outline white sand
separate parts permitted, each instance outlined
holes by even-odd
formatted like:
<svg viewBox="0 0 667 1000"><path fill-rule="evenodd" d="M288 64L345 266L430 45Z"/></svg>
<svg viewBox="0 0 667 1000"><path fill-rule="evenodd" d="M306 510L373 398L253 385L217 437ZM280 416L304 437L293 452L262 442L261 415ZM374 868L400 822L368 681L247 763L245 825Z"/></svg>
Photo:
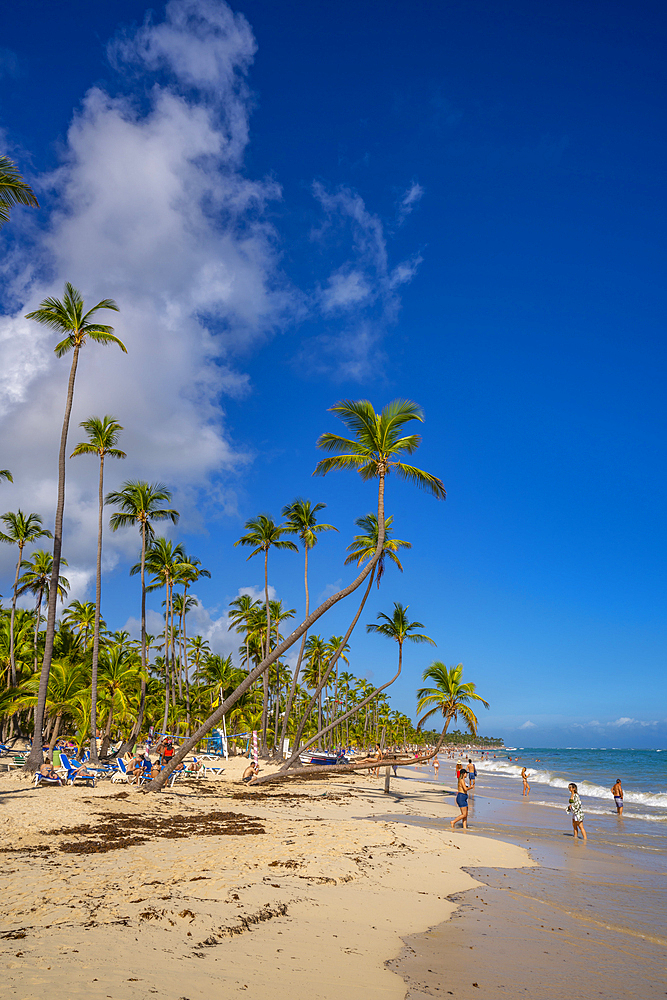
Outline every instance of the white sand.
<svg viewBox="0 0 667 1000"><path fill-rule="evenodd" d="M513 867L531 863L521 848L450 830L447 820L458 812L440 786L392 778L392 787L402 798L383 794L383 779L361 776L248 789L237 781L246 761L229 761L224 779L211 779L157 795L143 795L131 787L105 782L96 788L33 787L16 774L0 776L2 846L22 849L2 855L0 945L4 971L3 997L42 1000L46 992L59 998L142 1000L156 993L167 1000L269 995L274 1000L405 997L405 982L383 964L402 950L401 938L442 922L456 908L446 897L477 885L460 867L471 865ZM190 835L185 839L154 838L141 844L101 853L63 853L57 845L91 837L55 831L117 817L124 834L131 837L142 819L166 818L177 829L183 817L201 824L214 811L241 813L262 823L266 832L258 835ZM410 814L435 817L435 830L406 825L402 820ZM25 848L47 844L50 851L25 852ZM112 797L127 790L127 800ZM231 798L242 791L253 797Z"/></svg>

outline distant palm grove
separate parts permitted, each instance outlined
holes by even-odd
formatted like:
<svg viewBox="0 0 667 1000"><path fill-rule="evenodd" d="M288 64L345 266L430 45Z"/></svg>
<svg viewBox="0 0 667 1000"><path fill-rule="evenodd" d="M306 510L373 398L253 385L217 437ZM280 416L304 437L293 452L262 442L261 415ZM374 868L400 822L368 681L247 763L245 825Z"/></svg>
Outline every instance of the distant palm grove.
<svg viewBox="0 0 667 1000"><path fill-rule="evenodd" d="M149 788L159 790L174 767L224 719L229 734L258 733L260 754L286 756L284 771L299 765L299 750L310 747L433 744L459 718L470 735L478 731L472 703L487 704L462 677L462 664L448 668L438 660L424 668L424 680L435 684L418 692L418 712L427 711L416 728L409 717L391 709L387 688L402 674L404 644L435 645L405 604L397 603L360 627L395 644L395 670L376 688L351 670L352 636L372 587L379 586L389 566L402 570L401 555L411 544L393 536L393 517L385 514L385 487L391 474L443 500L446 492L440 478L405 462L419 447L420 437L405 426L424 419L420 407L411 401L397 399L377 413L368 401L344 400L331 407L349 436L323 432L316 445L325 454L313 471L319 477L335 471L354 472L375 488L369 496L370 513L360 513L345 563L356 568L354 580L312 610L308 568L322 535L339 530L321 519L326 503L298 496L283 506L279 520L264 512L248 520L238 542L262 568L264 591L261 601L245 594L230 602L229 628L238 638L238 653L222 657L189 628L198 580L216 573L180 543L158 534L159 527L179 524L167 484L128 479L117 491L104 493L105 463L123 460L121 415L91 415L81 423L81 440L70 446L70 423L80 351L108 347L128 353L113 327L99 320L120 309L111 298L86 308L81 292L67 282L62 299L48 298L26 317L54 332L56 357L72 356L68 380L63 373L64 414L58 457L58 481L54 521L46 526L38 513L16 510L0 515L0 540L14 549L15 561L10 593L0 611L0 721L2 742L22 733L33 736L27 768L34 771L43 760L43 749L67 734L98 760L97 731L102 738L100 757L120 738L125 752L150 730L183 736L181 748ZM95 601L67 603L69 588L64 531L66 464L87 457L99 488ZM103 615L102 555L105 531L134 533L137 555L129 574L137 578L136 603L141 625L139 638L109 629ZM295 608L269 597L271 563L281 553L302 553L305 615L297 624ZM13 204L38 204L9 159L0 156L0 224L7 222ZM345 634L328 635L321 621L329 609L358 591ZM154 591L162 597L163 627L158 635L147 634L146 595ZM436 714L442 719L438 732L424 732L421 724ZM12 470L0 468L0 489L11 492ZM285 653L295 646L294 669L285 664Z"/></svg>

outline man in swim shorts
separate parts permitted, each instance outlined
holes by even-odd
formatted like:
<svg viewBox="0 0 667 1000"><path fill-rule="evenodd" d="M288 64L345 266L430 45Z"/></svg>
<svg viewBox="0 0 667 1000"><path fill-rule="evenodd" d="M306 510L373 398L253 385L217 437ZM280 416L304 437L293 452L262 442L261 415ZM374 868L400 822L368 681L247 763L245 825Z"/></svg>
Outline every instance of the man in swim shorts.
<svg viewBox="0 0 667 1000"><path fill-rule="evenodd" d="M462 828L467 830L468 802L468 789L466 785L466 780L467 772L463 767L458 777L458 789L456 799L456 803L460 810L460 815L450 822L452 829L460 822L462 823Z"/></svg>
<svg viewBox="0 0 667 1000"><path fill-rule="evenodd" d="M623 792L620 778L617 778L616 782L611 790L616 806L618 815L622 815L624 802L623 799Z"/></svg>

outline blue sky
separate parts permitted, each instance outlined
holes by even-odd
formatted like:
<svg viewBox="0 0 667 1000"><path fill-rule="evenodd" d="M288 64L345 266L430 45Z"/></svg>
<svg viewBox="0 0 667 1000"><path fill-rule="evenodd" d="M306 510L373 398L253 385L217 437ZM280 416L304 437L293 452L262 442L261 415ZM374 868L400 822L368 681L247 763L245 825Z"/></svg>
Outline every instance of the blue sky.
<svg viewBox="0 0 667 1000"><path fill-rule="evenodd" d="M370 398L377 407L398 396L416 399L427 413L417 464L441 476L449 493L444 505L391 480L387 500L399 536L413 542L402 575L391 569L364 612L364 623L401 600L437 642L436 657L463 666L492 706L481 728L514 744L652 746L667 739L664 402L665 17L658 4L570 3L539 9L526 3L292 4L176 1L146 17L145 4L125 0L112 4L33 2L28 32L25 5L6 14L0 54L0 106L4 145L38 189L41 211L19 210L3 233L2 403L4 461L16 474L3 502L53 516L56 454L66 375L47 338L20 317L69 279L91 300L112 295L122 309L115 325L130 354L86 353L80 370L71 442L79 441L76 421L109 411L124 423L128 461L109 470L109 489L127 475L167 481L183 516L176 535L213 573L201 586L198 624L220 651L232 648L224 611L241 588L261 585L261 568L232 546L247 518L303 495L328 503L326 518L341 530L324 537L311 560L315 596L350 578L342 563L355 518L373 508L374 492L349 473L312 480L318 434L337 425L326 409L341 397ZM66 540L75 597L92 597L96 469L79 458L70 463ZM107 538L104 614L118 628L138 613L138 586L127 576L137 539ZM352 639L351 669L379 683L393 666L394 648L360 629ZM278 596L301 611L301 556L272 557L271 580ZM414 692L430 652L415 646L392 696L397 707L414 715ZM321 626L326 635L343 631L350 611L345 605ZM10 592L10 550L1 553L4 594Z"/></svg>

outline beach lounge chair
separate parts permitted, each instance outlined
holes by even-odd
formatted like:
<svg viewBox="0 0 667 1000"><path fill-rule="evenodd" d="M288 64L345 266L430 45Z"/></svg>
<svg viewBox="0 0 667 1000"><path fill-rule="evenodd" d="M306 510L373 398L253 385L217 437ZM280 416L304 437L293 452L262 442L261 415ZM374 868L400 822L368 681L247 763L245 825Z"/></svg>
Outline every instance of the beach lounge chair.
<svg viewBox="0 0 667 1000"><path fill-rule="evenodd" d="M59 778L52 778L42 774L36 771L34 779L34 783L35 787L42 783L49 785L62 785L63 781Z"/></svg>
<svg viewBox="0 0 667 1000"><path fill-rule="evenodd" d="M61 762L61 767L65 772L65 779L73 784L76 781L82 781L89 784L92 782L94 788L98 776L91 774L76 774L77 770L82 766L80 762L73 758L70 758L61 752L60 758Z"/></svg>

